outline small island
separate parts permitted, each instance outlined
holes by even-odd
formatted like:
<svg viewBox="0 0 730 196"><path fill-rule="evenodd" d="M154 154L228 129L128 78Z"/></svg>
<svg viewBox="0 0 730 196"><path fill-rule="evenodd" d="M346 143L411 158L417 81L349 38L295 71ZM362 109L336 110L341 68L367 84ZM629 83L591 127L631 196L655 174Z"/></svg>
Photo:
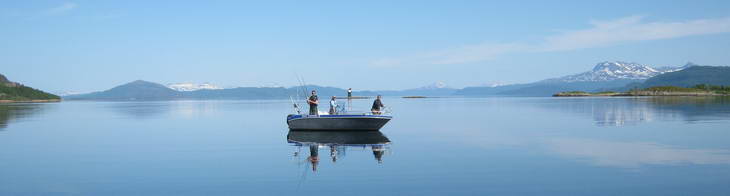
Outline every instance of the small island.
<svg viewBox="0 0 730 196"><path fill-rule="evenodd" d="M19 83L9 81L6 77L0 74L0 103L26 102L58 102L62 100L59 96L48 93L29 87L23 85Z"/></svg>
<svg viewBox="0 0 730 196"><path fill-rule="evenodd" d="M659 86L640 89L635 89L625 92L617 92L609 91L593 93L581 91L574 91L562 92L552 95L555 97L575 97L598 96L726 96L730 95L730 86L720 86L701 84L689 88L673 86Z"/></svg>

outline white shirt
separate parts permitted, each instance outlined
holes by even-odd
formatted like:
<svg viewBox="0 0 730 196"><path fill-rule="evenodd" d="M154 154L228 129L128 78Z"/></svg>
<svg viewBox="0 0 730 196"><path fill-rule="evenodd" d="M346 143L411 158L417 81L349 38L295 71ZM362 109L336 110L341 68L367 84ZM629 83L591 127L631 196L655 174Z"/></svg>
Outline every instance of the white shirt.
<svg viewBox="0 0 730 196"><path fill-rule="evenodd" d="M330 106L334 108L334 107L338 106L337 105L335 100L331 100L330 102Z"/></svg>

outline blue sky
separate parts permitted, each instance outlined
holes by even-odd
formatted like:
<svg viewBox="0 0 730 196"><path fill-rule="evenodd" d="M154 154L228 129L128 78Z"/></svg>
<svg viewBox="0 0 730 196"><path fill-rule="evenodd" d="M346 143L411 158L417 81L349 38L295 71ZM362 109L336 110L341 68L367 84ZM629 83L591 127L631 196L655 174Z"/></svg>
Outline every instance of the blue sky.
<svg viewBox="0 0 730 196"><path fill-rule="evenodd" d="M586 71L598 62L619 60L658 66L678 66L690 61L710 65L730 65L730 1L563 1L559 3L544 1L348 1L267 1L257 2L233 1L4 1L0 7L0 72L12 80L51 92L104 90L120 84L139 79L162 83L185 82L209 82L224 86L297 85L296 75L300 75L310 84L369 90L415 88L439 81L458 88L496 82L522 83Z"/></svg>

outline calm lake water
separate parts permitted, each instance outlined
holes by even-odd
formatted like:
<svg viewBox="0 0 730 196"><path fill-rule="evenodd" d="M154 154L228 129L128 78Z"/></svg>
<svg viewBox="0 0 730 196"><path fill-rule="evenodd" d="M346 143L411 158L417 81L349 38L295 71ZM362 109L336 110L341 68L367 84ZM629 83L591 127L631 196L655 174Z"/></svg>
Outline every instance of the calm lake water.
<svg viewBox="0 0 730 196"><path fill-rule="evenodd" d="M70 102L43 104L0 104L0 195L377 195L730 195L730 98L458 98L406 99L385 97L384 104L392 108L394 119L379 132L352 133L289 132L284 117L292 111L289 101L182 101L160 102ZM373 100L355 100L355 108L367 109ZM339 145L331 142L346 141L355 144Z"/></svg>

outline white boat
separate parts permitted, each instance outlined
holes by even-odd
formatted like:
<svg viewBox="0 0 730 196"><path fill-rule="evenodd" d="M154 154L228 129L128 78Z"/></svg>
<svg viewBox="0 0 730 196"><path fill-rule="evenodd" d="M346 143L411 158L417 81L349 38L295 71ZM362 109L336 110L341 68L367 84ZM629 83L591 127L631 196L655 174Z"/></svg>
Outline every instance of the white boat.
<svg viewBox="0 0 730 196"><path fill-rule="evenodd" d="M287 116L287 123L290 130L343 130L366 131L375 131L381 129L386 123L392 119L392 116L385 115L363 114L345 114L323 115L313 115L291 114Z"/></svg>
<svg viewBox="0 0 730 196"><path fill-rule="evenodd" d="M393 118L390 114L390 109L378 113L368 112L357 112L347 111L345 107L335 106L340 109L335 111L334 114L318 112L318 115L314 115L302 114L299 105L292 100L295 114L291 114L287 115L287 123L290 130L322 130L357 131L377 131Z"/></svg>

